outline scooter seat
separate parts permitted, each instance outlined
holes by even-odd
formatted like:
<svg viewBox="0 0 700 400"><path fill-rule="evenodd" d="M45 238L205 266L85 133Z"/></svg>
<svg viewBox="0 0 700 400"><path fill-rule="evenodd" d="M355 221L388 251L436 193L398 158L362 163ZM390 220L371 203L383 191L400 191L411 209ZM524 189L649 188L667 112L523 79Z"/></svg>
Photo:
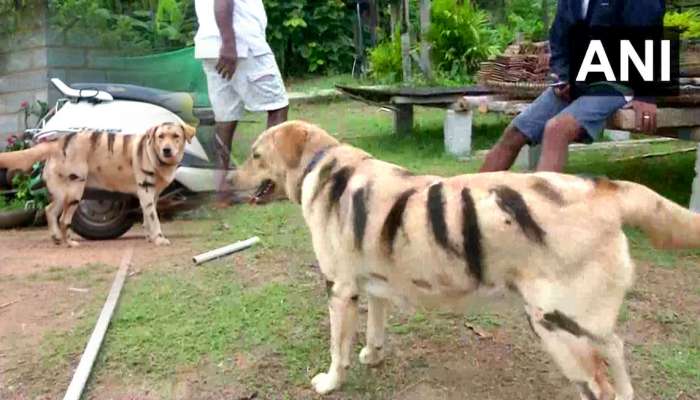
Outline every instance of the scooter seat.
<svg viewBox="0 0 700 400"><path fill-rule="evenodd" d="M198 119L193 115L194 101L191 95L185 92L173 92L141 86L126 84L96 83L75 83L70 85L73 89L84 90L90 89L103 91L109 93L116 100L123 100L136 101L148 103L162 107L178 115L184 121L193 125L198 125Z"/></svg>

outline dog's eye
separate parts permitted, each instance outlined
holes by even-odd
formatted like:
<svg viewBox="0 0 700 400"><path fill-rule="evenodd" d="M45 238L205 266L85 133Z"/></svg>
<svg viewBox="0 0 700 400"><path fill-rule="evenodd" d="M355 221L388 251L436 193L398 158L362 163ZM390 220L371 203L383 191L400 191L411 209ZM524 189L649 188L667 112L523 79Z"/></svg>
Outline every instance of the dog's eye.
<svg viewBox="0 0 700 400"><path fill-rule="evenodd" d="M253 159L260 159L261 157L259 153L254 153L253 155Z"/></svg>
<svg viewBox="0 0 700 400"><path fill-rule="evenodd" d="M166 136L164 134L160 134L159 137L159 139L162 139Z"/></svg>

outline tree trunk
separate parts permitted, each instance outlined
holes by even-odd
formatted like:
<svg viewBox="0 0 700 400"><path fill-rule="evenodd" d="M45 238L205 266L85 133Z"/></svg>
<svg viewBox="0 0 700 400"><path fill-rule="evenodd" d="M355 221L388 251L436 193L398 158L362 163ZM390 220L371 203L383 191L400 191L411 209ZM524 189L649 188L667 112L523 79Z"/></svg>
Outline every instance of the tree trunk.
<svg viewBox="0 0 700 400"><path fill-rule="evenodd" d="M410 82L412 79L412 67L410 53L410 49L411 45L410 40L411 35L410 12L409 0L402 0L401 3L402 7L401 14L401 42L402 58L403 82Z"/></svg>
<svg viewBox="0 0 700 400"><path fill-rule="evenodd" d="M391 31L390 33L390 37L394 37L393 36L396 31L400 23L400 5L399 0L394 0L389 3L390 23L390 27Z"/></svg>
<svg viewBox="0 0 700 400"><path fill-rule="evenodd" d="M431 62L431 44L427 37L430 30L431 20L431 0L420 0L420 23L421 35L420 39L421 47L420 60L421 58L421 68L424 75L430 82L433 78L433 74Z"/></svg>
<svg viewBox="0 0 700 400"><path fill-rule="evenodd" d="M542 20L545 31L546 32L548 32L550 25L550 13L549 6L550 0L541 0L542 4ZM540 40L544 40L544 38L539 38Z"/></svg>

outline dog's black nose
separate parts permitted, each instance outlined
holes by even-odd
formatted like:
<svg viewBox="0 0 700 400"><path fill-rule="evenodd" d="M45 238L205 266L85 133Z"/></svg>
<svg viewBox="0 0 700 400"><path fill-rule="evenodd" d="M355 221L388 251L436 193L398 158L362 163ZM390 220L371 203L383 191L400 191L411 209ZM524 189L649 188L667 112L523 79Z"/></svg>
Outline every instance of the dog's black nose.
<svg viewBox="0 0 700 400"><path fill-rule="evenodd" d="M163 151L163 155L166 157L171 157L172 155L172 150L169 148L164 148Z"/></svg>

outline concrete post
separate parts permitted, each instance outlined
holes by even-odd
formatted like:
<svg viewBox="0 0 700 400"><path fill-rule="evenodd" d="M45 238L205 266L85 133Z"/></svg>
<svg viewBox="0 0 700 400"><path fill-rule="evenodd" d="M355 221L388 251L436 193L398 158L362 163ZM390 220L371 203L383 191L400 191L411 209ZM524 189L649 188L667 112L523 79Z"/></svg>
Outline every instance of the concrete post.
<svg viewBox="0 0 700 400"><path fill-rule="evenodd" d="M444 137L445 149L448 154L458 157L464 157L471 155L472 143L472 127L473 111L467 111L447 110L444 125Z"/></svg>

